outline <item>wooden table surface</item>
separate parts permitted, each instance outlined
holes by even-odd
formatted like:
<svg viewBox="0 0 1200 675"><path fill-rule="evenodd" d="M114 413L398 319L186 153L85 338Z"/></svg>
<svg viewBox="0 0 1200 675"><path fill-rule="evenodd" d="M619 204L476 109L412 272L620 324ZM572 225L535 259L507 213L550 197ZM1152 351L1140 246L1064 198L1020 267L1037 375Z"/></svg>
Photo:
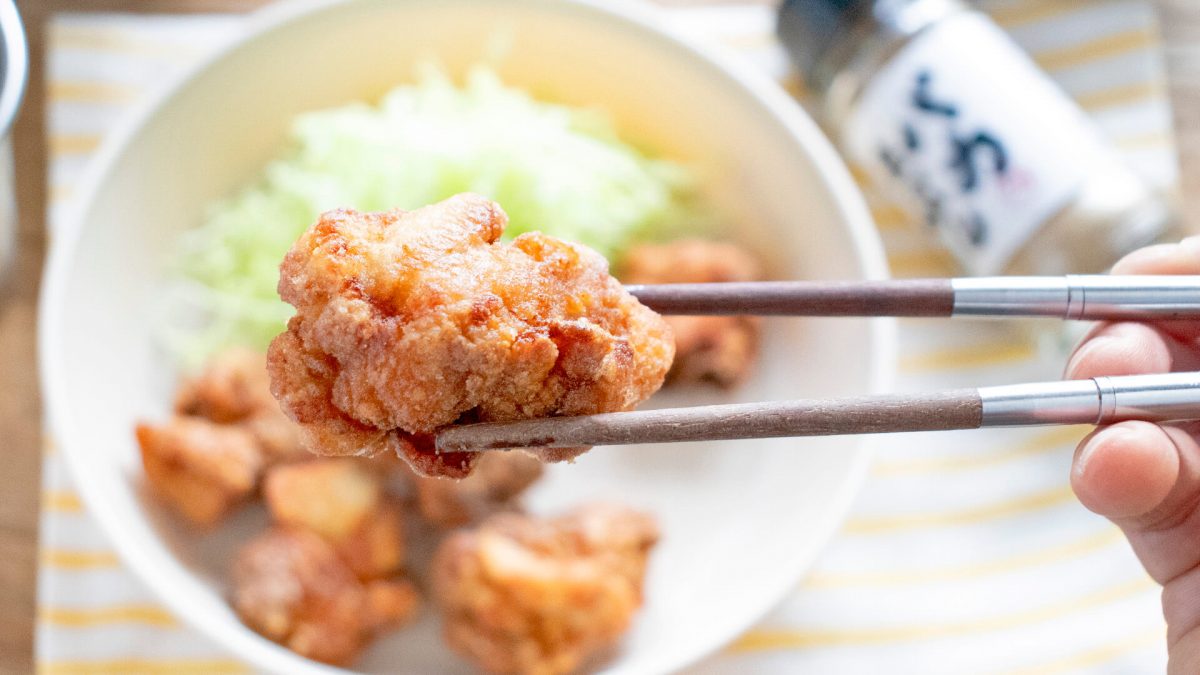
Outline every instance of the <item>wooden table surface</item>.
<svg viewBox="0 0 1200 675"><path fill-rule="evenodd" d="M43 25L55 11L206 12L248 10L268 0L17 0L26 21L31 51L31 79L25 105L14 130L20 222L19 257L12 273L0 283L0 455L4 468L0 472L0 673L31 673L35 593L37 520L39 487L41 409L37 386L35 338L36 299L45 247L46 147L43 126ZM1162 19L1182 170L1183 211L1192 227L1200 225L1200 3L1195 0L1157 0ZM665 4L715 4L716 0L659 0ZM765 3L771 0L745 0Z"/></svg>

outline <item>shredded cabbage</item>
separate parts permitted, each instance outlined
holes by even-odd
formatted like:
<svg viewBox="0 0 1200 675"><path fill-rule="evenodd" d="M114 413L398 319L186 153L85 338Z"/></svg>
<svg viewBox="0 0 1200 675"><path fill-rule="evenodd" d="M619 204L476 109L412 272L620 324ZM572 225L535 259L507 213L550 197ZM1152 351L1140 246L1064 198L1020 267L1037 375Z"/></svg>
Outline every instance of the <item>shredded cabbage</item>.
<svg viewBox="0 0 1200 675"><path fill-rule="evenodd" d="M663 238L686 227L698 227L694 181L685 166L650 157L619 138L605 113L536 101L524 91L506 86L490 68L475 67L460 88L435 66L420 69L416 83L395 88L376 106L357 104L306 114L295 119L286 155L268 164L257 183L214 207L201 226L187 233L180 242L163 338L183 366L195 366L215 352L237 343L264 348L292 313L276 296L279 261L298 235L325 210L342 207L370 210L419 207L464 191L478 192L499 202L511 218L506 236L537 230L587 244L613 260L634 240Z"/></svg>

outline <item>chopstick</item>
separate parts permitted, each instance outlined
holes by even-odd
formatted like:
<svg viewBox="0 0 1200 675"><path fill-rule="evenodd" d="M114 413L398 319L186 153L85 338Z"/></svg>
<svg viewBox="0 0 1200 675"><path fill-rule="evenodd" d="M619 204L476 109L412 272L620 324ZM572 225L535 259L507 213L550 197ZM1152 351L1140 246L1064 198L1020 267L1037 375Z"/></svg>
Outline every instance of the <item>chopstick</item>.
<svg viewBox="0 0 1200 675"><path fill-rule="evenodd" d="M1148 276L1074 275L1057 277L997 277L871 281L781 281L646 285L632 285L625 287L645 305L663 314L688 315L708 315L917 317L995 316L1002 317L1040 316L1076 320L1158 320L1200 318L1200 276Z"/></svg>
<svg viewBox="0 0 1200 675"><path fill-rule="evenodd" d="M436 446L440 452L479 451L518 448L541 448L788 437L952 430L1007 426L1087 424L1100 425L1129 420L1159 422L1200 419L1200 371L1173 374L1102 377L1085 380L1021 384L926 393L718 405L539 419L446 427L436 435Z"/></svg>

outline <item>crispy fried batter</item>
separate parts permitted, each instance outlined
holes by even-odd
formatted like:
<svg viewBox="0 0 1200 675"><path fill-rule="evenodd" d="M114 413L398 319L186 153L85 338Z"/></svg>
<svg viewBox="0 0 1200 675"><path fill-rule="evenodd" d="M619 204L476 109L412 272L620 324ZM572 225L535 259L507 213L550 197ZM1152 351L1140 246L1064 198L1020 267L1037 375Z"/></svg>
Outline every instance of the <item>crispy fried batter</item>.
<svg viewBox="0 0 1200 675"><path fill-rule="evenodd" d="M177 414L202 417L221 424L235 424L243 426L252 434L268 464L308 456L303 451L298 426L285 415L271 393L264 355L244 348L234 347L214 357L198 375L184 381L177 392L175 408Z"/></svg>
<svg viewBox="0 0 1200 675"><path fill-rule="evenodd" d="M270 396L269 381L262 355L244 348L231 348L213 358L198 375L186 380L180 387L176 397L175 409L178 414L203 417L218 423L227 424L238 422L266 408L278 407Z"/></svg>
<svg viewBox="0 0 1200 675"><path fill-rule="evenodd" d="M360 579L377 579L396 573L403 563L405 549L402 516L399 508L384 498L380 475L362 460L347 458L328 458L281 465L269 470L264 481L263 493L269 511L276 522L287 527L311 531L326 539Z"/></svg>
<svg viewBox="0 0 1200 675"><path fill-rule="evenodd" d="M274 528L247 543L238 554L233 567L233 605L240 617L254 630L306 657L334 664L347 664L357 656L364 645L370 628L366 623L369 604L364 588L330 546L316 534L300 530Z"/></svg>
<svg viewBox="0 0 1200 675"><path fill-rule="evenodd" d="M255 490L262 465L261 457L256 444L248 431L236 426L221 425L199 418L178 416L162 425L138 424L135 431L147 480L165 502L192 522L203 527L213 526L247 500Z"/></svg>
<svg viewBox="0 0 1200 675"><path fill-rule="evenodd" d="M276 404L260 410L237 424L246 429L255 440L265 462L269 465L309 458L311 454L306 452L301 439L299 426L286 415Z"/></svg>
<svg viewBox="0 0 1200 675"><path fill-rule="evenodd" d="M456 533L442 543L433 561L433 587L436 600L445 612L445 634L450 646L484 669L497 674L548 675L571 672L600 650L614 643L628 626L642 599L642 587L647 555L659 536L652 518L621 507L602 505L587 507L565 517L552 520L540 520L513 514L502 514L489 519L476 530Z"/></svg>
<svg viewBox="0 0 1200 675"><path fill-rule="evenodd" d="M513 508L515 499L542 475L542 464L538 460L523 453L511 452L492 452L481 457L473 473L465 479L455 481L417 476L415 482L416 503L419 514L432 524L442 527L457 527L465 525L498 511Z"/></svg>
<svg viewBox="0 0 1200 675"><path fill-rule="evenodd" d="M402 512L396 504L384 500L365 517L356 529L343 539L335 543L337 551L359 578L365 580L380 579L398 572L404 562L406 550Z"/></svg>
<svg viewBox="0 0 1200 675"><path fill-rule="evenodd" d="M381 495L380 483L371 472L352 459L317 459L309 461L278 466L270 470L265 478L263 491L266 503L274 519L283 525L306 529L332 540L340 540L350 535L378 505Z"/></svg>
<svg viewBox="0 0 1200 675"><path fill-rule="evenodd" d="M406 580L378 580L367 583L365 589L366 595L365 626L374 633L399 629L412 622L419 612L421 604L419 593L413 584Z"/></svg>
<svg viewBox="0 0 1200 675"><path fill-rule="evenodd" d="M668 378L671 383L712 382L724 388L736 386L747 376L757 357L761 326L760 318L740 316L672 316L667 319L675 335L676 356ZM762 265L749 252L733 244L689 238L662 245L642 245L631 249L624 258L622 279L632 284L698 283L754 281L763 279Z"/></svg>
<svg viewBox="0 0 1200 675"><path fill-rule="evenodd" d="M471 472L474 454L437 455L428 434L443 426L463 421L499 421L551 415L573 415L630 409L658 389L672 360L673 344L666 322L636 301L608 274L605 259L589 249L536 233L521 235L509 245L498 241L508 219L498 205L476 195L464 194L419 210L366 213L344 210L328 212L296 242L281 265L280 296L298 309L287 330L272 343L268 358L273 392L290 415L302 424L309 449L326 455L371 454L386 447L403 455L421 474L460 477ZM578 453L557 452L544 459L567 459Z"/></svg>

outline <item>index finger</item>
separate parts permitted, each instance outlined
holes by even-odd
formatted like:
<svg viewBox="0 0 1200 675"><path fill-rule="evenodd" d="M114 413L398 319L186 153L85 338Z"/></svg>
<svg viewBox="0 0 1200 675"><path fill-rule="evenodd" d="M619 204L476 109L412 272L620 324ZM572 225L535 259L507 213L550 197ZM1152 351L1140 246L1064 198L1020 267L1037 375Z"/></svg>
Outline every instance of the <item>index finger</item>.
<svg viewBox="0 0 1200 675"><path fill-rule="evenodd" d="M1163 244L1151 246L1132 252L1116 263L1112 270L1112 274L1171 275L1200 275L1200 236L1192 236L1176 244ZM1162 331L1194 350L1200 349L1200 321L1192 320L1158 322L1154 325Z"/></svg>
<svg viewBox="0 0 1200 675"><path fill-rule="evenodd" d="M1113 274L1185 275L1200 274L1200 236L1192 236L1176 244L1160 244L1146 247L1135 251L1127 255L1115 264L1112 269Z"/></svg>

